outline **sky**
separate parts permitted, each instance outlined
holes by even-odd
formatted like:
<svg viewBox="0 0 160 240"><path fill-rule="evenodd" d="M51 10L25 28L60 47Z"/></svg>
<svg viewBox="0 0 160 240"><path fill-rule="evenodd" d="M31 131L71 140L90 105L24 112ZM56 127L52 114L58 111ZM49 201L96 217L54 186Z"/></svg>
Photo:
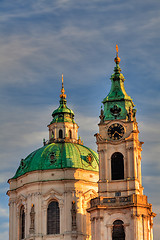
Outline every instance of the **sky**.
<svg viewBox="0 0 160 240"><path fill-rule="evenodd" d="M61 86L61 75L64 74L64 84L67 96L67 106L75 112L75 119L79 126L79 133L86 146L90 147L96 151L96 147L94 135L98 130L98 125L102 99L107 96L111 85L110 77L115 65L114 60L116 52L116 43L119 47L120 66L125 79L125 87L127 94L131 96L137 109L137 118L140 134L140 140L144 142L142 156L142 177L144 192L148 197L148 201L153 204L153 211L158 214L154 221L154 240L159 240L160 216L160 131L160 69L159 65L160 47L160 1L154 0L80 0L33 0L0 0L0 7L0 134L0 240L8 240L8 224L9 220L7 191L9 187L7 180L14 175L19 165L20 160L36 149L42 146L43 138L48 139L48 131L47 126L52 119L51 114L59 105L59 98Z"/></svg>

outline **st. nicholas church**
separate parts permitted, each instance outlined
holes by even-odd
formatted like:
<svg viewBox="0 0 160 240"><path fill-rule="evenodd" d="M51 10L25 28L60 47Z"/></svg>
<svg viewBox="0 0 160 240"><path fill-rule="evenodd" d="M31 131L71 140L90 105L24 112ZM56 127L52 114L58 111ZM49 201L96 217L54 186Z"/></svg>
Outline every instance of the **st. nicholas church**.
<svg viewBox="0 0 160 240"><path fill-rule="evenodd" d="M53 111L51 121L48 125L49 135L49 139L43 141L43 146L31 153L25 158L21 160L19 167L13 177L8 180L10 187L7 193L9 197L9 240L123 240L153 240L153 218L156 214L152 212L152 206L147 200L147 196L143 194L142 178L141 171L141 154L143 142L139 142L139 135L138 124L136 120L136 111L132 99L126 92L124 86L124 77L119 66L120 60L117 49L114 72L111 77L111 88L109 93L103 100L103 107L100 112L99 128L99 132L95 134L97 146L97 153L91 149L85 146L78 136L78 126L74 119L74 112L67 105L62 74L62 85L59 104L59 107Z"/></svg>

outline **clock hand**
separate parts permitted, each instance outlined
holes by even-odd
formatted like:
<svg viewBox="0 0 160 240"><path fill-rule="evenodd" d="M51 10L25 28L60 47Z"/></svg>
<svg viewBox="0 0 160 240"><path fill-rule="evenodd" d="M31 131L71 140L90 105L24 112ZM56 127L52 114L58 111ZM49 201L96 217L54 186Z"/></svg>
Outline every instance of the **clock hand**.
<svg viewBox="0 0 160 240"><path fill-rule="evenodd" d="M114 135L116 132L119 136L120 134L120 133L116 131L115 131Z"/></svg>
<svg viewBox="0 0 160 240"><path fill-rule="evenodd" d="M117 133L120 137L124 135L120 133L116 131L115 130L114 134Z"/></svg>

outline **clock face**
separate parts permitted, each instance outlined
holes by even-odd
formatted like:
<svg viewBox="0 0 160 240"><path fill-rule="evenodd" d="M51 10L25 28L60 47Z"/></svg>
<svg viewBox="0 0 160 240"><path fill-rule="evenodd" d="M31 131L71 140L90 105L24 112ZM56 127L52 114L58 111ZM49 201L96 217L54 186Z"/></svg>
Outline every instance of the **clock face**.
<svg viewBox="0 0 160 240"><path fill-rule="evenodd" d="M121 124L115 123L111 125L108 129L108 136L113 140L118 140L122 138L124 134L124 128Z"/></svg>

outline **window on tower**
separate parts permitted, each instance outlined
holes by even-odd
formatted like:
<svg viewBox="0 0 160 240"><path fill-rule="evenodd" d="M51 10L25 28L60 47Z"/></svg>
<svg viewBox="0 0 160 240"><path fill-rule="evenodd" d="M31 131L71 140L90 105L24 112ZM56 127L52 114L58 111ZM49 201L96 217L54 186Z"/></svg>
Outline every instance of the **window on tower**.
<svg viewBox="0 0 160 240"><path fill-rule="evenodd" d="M47 234L59 234L60 232L60 213L59 206L58 202L54 200L55 201L50 202L47 209Z"/></svg>
<svg viewBox="0 0 160 240"><path fill-rule="evenodd" d="M123 155L119 152L115 152L111 157L111 172L112 180L119 180L124 179L124 160Z"/></svg>
<svg viewBox="0 0 160 240"><path fill-rule="evenodd" d="M69 138L72 139L72 132L73 131L69 130Z"/></svg>
<svg viewBox="0 0 160 240"><path fill-rule="evenodd" d="M62 139L63 137L63 132L61 128L59 131L59 138Z"/></svg>
<svg viewBox="0 0 160 240"><path fill-rule="evenodd" d="M114 221L113 226L112 236L112 240L125 240L125 233L123 223L124 225L123 221L119 220L115 220L117 221Z"/></svg>
<svg viewBox="0 0 160 240"><path fill-rule="evenodd" d="M24 206L21 206L20 213L20 240L25 238L25 215Z"/></svg>

